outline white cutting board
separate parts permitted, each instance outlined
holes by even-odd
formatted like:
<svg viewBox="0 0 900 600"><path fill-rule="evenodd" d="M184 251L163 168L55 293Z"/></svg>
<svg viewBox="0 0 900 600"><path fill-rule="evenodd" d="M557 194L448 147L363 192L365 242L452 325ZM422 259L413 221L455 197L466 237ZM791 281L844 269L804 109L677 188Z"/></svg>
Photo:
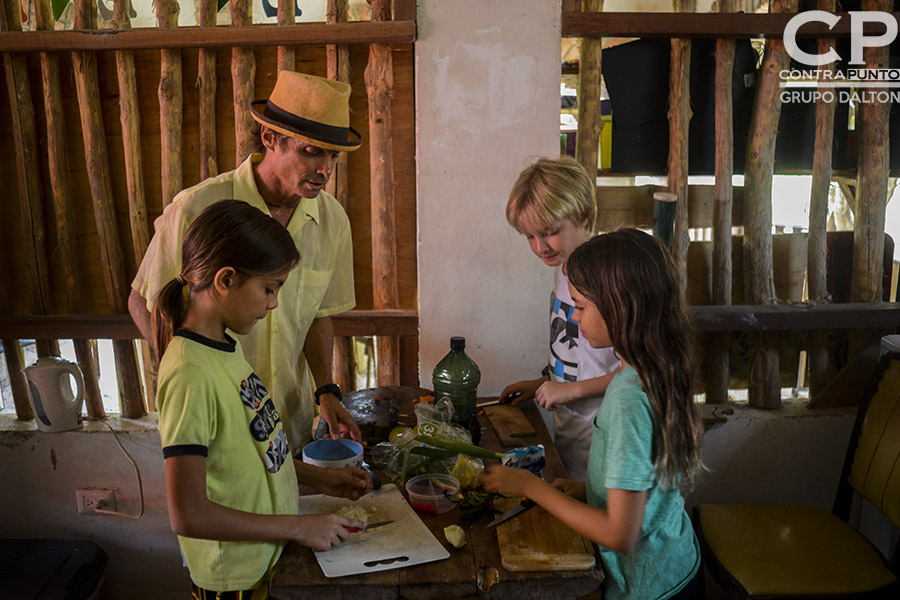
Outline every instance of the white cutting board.
<svg viewBox="0 0 900 600"><path fill-rule="evenodd" d="M393 519L393 523L368 531L363 531L351 534L350 538L339 546L326 551L315 551L315 556L326 577L338 577L398 568L445 559L451 555L435 537L414 511L395 485L387 484L380 489L370 493L355 502L346 499L320 495L300 496L299 514L333 513L348 505L360 504L369 514L369 523Z"/></svg>

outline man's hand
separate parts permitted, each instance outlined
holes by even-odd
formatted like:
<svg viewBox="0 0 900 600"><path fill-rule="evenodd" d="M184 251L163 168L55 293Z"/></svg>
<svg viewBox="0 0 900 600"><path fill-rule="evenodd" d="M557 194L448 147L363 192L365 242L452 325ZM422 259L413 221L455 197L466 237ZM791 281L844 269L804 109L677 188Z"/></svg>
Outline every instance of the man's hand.
<svg viewBox="0 0 900 600"><path fill-rule="evenodd" d="M331 469L311 465L295 459L294 463L300 483L307 485L324 494L356 500L371 491L374 487L369 473L362 469L355 467L346 467L338 469Z"/></svg>
<svg viewBox="0 0 900 600"><path fill-rule="evenodd" d="M341 438L350 438L361 443L362 439L360 428L345 407L335 395L330 393L320 395L320 418L324 419L328 425L330 437L334 440Z"/></svg>

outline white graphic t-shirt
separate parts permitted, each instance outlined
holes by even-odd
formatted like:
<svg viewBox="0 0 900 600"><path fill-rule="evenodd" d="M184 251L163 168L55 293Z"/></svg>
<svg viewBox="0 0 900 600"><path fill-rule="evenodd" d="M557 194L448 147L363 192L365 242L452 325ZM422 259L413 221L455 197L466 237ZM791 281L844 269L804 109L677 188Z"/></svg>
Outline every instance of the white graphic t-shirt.
<svg viewBox="0 0 900 600"><path fill-rule="evenodd" d="M551 380L557 382L573 382L599 377L616 371L621 366L612 348L595 349L579 336L578 323L572 320L573 302L568 287L568 279L561 267L557 267L555 274L555 288L551 297L549 366ZM593 428L593 421L602 401L601 397L586 398L563 405L559 405L553 413L554 442L570 479L581 481L585 479L588 458Z"/></svg>

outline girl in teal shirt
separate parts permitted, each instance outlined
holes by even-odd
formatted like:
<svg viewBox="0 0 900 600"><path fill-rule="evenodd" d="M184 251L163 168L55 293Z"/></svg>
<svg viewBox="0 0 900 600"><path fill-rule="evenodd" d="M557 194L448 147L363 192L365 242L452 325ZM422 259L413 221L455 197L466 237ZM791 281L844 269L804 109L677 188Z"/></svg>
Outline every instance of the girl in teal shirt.
<svg viewBox="0 0 900 600"><path fill-rule="evenodd" d="M532 498L569 527L598 543L605 572L604 597L645 599L694 598L700 563L699 549L680 491L690 487L700 470L701 423L692 398L691 328L676 270L668 250L654 237L634 229L624 229L596 237L575 249L566 263L575 315L581 334L593 348L613 347L625 367L611 382L595 421L585 483L557 479L552 486L524 470L491 465L484 479L485 489Z"/></svg>

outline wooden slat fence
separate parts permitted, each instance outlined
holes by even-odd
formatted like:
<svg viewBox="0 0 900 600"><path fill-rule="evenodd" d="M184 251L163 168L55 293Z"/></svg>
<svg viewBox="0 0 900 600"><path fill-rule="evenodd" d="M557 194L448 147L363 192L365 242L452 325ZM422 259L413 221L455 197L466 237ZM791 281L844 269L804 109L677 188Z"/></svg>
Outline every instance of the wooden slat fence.
<svg viewBox="0 0 900 600"><path fill-rule="evenodd" d="M862 146L858 168L857 213L853 265L853 299L859 306L845 314L868 315L861 320L831 320L833 308L818 311L813 326L791 326L793 316L774 327L756 327L765 314L796 315L778 303L800 301L808 295L815 303L828 302L825 285L827 196L832 179L831 142L835 106L817 105L817 136L808 248L804 236L772 236L772 194L775 143L781 106L779 73L789 62L781 37L788 20L797 12L797 0L771 0L769 14L734 14L734 2L719 1L718 12L698 14L688 0L676 0L674 13L603 13L594 0L563 0L562 37L579 37L589 54L581 53L579 106L596 102L599 91L584 80L598 77L600 58L590 43L604 37L667 38L671 40L668 191L678 196L673 253L693 302L718 306L694 306L695 315L728 314L728 320L701 319L703 332L743 331L746 336L750 406L765 408L779 407L783 369L778 366L784 340L776 331L811 330L806 343L811 347L810 380L812 397L825 389L835 372L827 354L829 331L846 326L860 333L852 335L858 351L882 331L898 326L891 316L897 309L875 310L883 291L884 213L888 176L888 105L872 104L858 115ZM688 186L687 179L690 42L692 38L717 38L715 182L714 186ZM765 36L765 54L757 79L755 104L749 133L744 187L732 189L733 162L731 69L734 59L734 39ZM605 184L597 187L600 231L626 225L648 227L652 221L652 195L660 186L615 187ZM705 353L703 379L708 402L726 401L733 338L723 333L702 337ZM595 152L600 141L589 120L576 139L577 156L590 172L598 171ZM802 27L798 38L822 38L820 44L851 34L848 15L839 13L843 18L832 30L817 22ZM688 242L688 228L712 228L712 247ZM886 63L886 49L870 49L865 58L868 67ZM894 7L888 0L863 2L863 9L889 12ZM822 0L820 9L834 11L834 2ZM811 275L807 293L801 288L807 272ZM742 227L743 236L733 237L733 227ZM604 177L628 175L599 172ZM863 320L875 330L864 331ZM867 34L875 34L878 28L868 27Z"/></svg>

